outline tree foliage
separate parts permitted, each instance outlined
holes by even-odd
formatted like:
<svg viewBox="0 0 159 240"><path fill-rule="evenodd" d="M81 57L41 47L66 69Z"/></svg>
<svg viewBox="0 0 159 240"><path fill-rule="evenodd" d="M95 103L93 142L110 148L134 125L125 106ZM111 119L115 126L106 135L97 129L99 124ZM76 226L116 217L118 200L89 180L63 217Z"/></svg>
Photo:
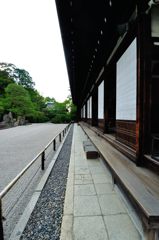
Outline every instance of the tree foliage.
<svg viewBox="0 0 159 240"><path fill-rule="evenodd" d="M16 75L15 79L18 84L23 86L24 88L29 89L34 89L35 84L32 79L32 78L28 72L26 70L22 69L16 68L14 74L15 72L15 77Z"/></svg>
<svg viewBox="0 0 159 240"><path fill-rule="evenodd" d="M47 97L45 98L39 94L39 93L35 88L35 84L32 79L30 75L26 70L17 68L15 65L8 63L0 63L0 120L2 120L2 115L11 111L16 119L19 116L25 117L31 122L43 122L50 121L54 123L65 123L75 119L76 112L76 108L73 104L70 96L62 103L58 102L53 98Z"/></svg>
<svg viewBox="0 0 159 240"><path fill-rule="evenodd" d="M13 112L16 117L19 116L25 116L23 117L30 116L33 112L33 105L31 101L30 97L27 90L25 90L22 86L18 85L15 83L11 83L5 88L5 92L6 96L4 101L4 105L7 111Z"/></svg>
<svg viewBox="0 0 159 240"><path fill-rule="evenodd" d="M70 96L65 100L65 101L61 103L57 102L56 101L51 109L49 109L50 113L51 113L50 118L52 118L52 122L55 123L64 123L69 122L73 120L75 120L76 108L72 102L72 100Z"/></svg>
<svg viewBox="0 0 159 240"><path fill-rule="evenodd" d="M1 98L4 94L4 90L7 86L9 84L14 82L12 78L10 77L9 73L3 70L0 70L0 96Z"/></svg>
<svg viewBox="0 0 159 240"><path fill-rule="evenodd" d="M27 90L29 94L34 107L37 111L41 111L46 107L45 103L45 99L44 97L40 95L38 91L34 89L27 89Z"/></svg>
<svg viewBox="0 0 159 240"><path fill-rule="evenodd" d="M1 99L0 101L0 115L4 113L4 105Z"/></svg>
<svg viewBox="0 0 159 240"><path fill-rule="evenodd" d="M8 63L0 63L0 71L5 72L7 74L8 78L12 79L12 81L13 81L27 89L34 89L35 84L32 79L32 78L29 73L29 72L25 71L27 70L17 68L15 65Z"/></svg>

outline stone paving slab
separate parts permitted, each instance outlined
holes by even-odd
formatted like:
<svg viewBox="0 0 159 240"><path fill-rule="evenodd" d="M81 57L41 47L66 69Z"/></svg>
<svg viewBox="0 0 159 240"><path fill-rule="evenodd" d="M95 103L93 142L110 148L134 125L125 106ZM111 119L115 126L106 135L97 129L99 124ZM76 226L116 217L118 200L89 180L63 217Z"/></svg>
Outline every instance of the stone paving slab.
<svg viewBox="0 0 159 240"><path fill-rule="evenodd" d="M96 191L98 195L103 194L114 193L114 189L112 185L113 184L107 183L96 183L95 186Z"/></svg>
<svg viewBox="0 0 159 240"><path fill-rule="evenodd" d="M75 189L74 187L75 193L74 191L75 196L80 196L84 195L82 196L96 195L96 193L95 188L93 184L88 184L84 185L75 185Z"/></svg>
<svg viewBox="0 0 159 240"><path fill-rule="evenodd" d="M73 215L64 215L63 217L63 221L61 229L61 235L60 239L63 240L72 240L73 238L72 234L73 230L72 225L73 227Z"/></svg>
<svg viewBox="0 0 159 240"><path fill-rule="evenodd" d="M125 210L124 206L121 201L116 194L117 193L112 193L114 194L109 194L101 195L98 197L101 209L103 215L111 215L115 214L126 213L126 208Z"/></svg>
<svg viewBox="0 0 159 240"><path fill-rule="evenodd" d="M92 178L90 174L77 174L79 175L75 175L75 185L78 184L89 184L93 183L93 182Z"/></svg>
<svg viewBox="0 0 159 240"><path fill-rule="evenodd" d="M85 167L81 166L79 168L79 166L75 168L75 174L89 174L90 172L88 168L89 167Z"/></svg>
<svg viewBox="0 0 159 240"><path fill-rule="evenodd" d="M74 220L74 240L108 240L108 237L106 232L104 223L102 217L103 216L93 216L89 217L76 217Z"/></svg>
<svg viewBox="0 0 159 240"><path fill-rule="evenodd" d="M93 166L91 167L89 167L91 174L104 174L105 172L105 171L100 165L99 167L97 166L98 167Z"/></svg>
<svg viewBox="0 0 159 240"><path fill-rule="evenodd" d="M131 220L127 214L117 214L119 215L105 216L104 215L104 220L108 230L109 239L112 240L117 240L115 239L124 240L133 240L140 239L139 233L133 225L131 221Z"/></svg>
<svg viewBox="0 0 159 240"><path fill-rule="evenodd" d="M60 240L142 240L140 235L128 214L127 206L125 204L119 196L113 183L111 174L101 159L86 159L82 146L83 142L87 140L87 137L79 126L75 124L74 132L71 156L70 166L74 166L70 176L72 179L72 173L74 176L73 181L70 181L71 185L69 185L69 180L68 180L66 193L65 204L66 207L72 198L72 205L71 203L72 210L66 211L64 207L64 213L61 232L61 236Z"/></svg>
<svg viewBox="0 0 159 240"><path fill-rule="evenodd" d="M92 174L92 176L94 183L112 183L112 178L111 178L105 174L101 173L102 174Z"/></svg>
<svg viewBox="0 0 159 240"><path fill-rule="evenodd" d="M99 205L97 196L84 196L78 195L80 196L75 196L74 199L74 216L83 216L96 215L94 216L98 215L102 215L101 214L100 206Z"/></svg>

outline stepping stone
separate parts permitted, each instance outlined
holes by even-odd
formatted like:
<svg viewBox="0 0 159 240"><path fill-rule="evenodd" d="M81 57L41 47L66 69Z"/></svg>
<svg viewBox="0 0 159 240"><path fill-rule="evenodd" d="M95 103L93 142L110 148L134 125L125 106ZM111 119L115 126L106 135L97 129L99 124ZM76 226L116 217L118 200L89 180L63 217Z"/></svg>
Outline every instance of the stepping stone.
<svg viewBox="0 0 159 240"><path fill-rule="evenodd" d="M97 150L94 146L91 141L84 141L83 144L84 150L86 153L86 158L89 159L95 159L99 157L99 154Z"/></svg>

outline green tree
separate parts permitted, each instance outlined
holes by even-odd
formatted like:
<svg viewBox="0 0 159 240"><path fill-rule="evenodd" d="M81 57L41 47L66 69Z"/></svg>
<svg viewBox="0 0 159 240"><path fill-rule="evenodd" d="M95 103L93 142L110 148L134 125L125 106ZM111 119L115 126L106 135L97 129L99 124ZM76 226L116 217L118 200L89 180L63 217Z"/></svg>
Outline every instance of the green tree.
<svg viewBox="0 0 159 240"><path fill-rule="evenodd" d="M1 98L4 94L4 90L7 86L9 84L14 82L12 78L10 77L9 73L3 70L0 70L0 96Z"/></svg>
<svg viewBox="0 0 159 240"><path fill-rule="evenodd" d="M34 89L35 84L32 79L32 78L29 73L29 72L25 71L27 70L17 68L14 64L1 62L0 65L0 70L7 73L9 77L10 78L15 82L18 84L23 86L24 88L29 89Z"/></svg>
<svg viewBox="0 0 159 240"><path fill-rule="evenodd" d="M45 103L50 102L55 103L56 102L55 98L46 97L45 99Z"/></svg>
<svg viewBox="0 0 159 240"><path fill-rule="evenodd" d="M59 123L70 122L71 120L75 120L76 112L76 108L72 102L72 100L70 96L65 100L65 101L61 103L57 102L55 102L52 109L50 109L50 113L52 114L52 122L55 123Z"/></svg>
<svg viewBox="0 0 159 240"><path fill-rule="evenodd" d="M64 102L66 106L67 110L68 108L68 113L70 121L73 120L77 119L76 118L77 107L73 104L71 96L69 95L65 101Z"/></svg>
<svg viewBox="0 0 159 240"><path fill-rule="evenodd" d="M57 102L54 98L47 97L45 98L40 95L38 91L34 88L35 84L32 79L30 75L26 70L17 68L16 66L10 63L0 63L0 117L2 120L2 115L10 111L16 116L24 116L32 122L38 122L51 121L57 123L70 122L71 120L75 120L76 112L76 108L72 102L71 95L65 101L61 103ZM54 104L49 104L50 102Z"/></svg>
<svg viewBox="0 0 159 240"><path fill-rule="evenodd" d="M30 72L25 71L27 70L16 68L14 71L14 76L15 80L18 84L23 86L24 88L29 89L34 89L35 84L32 79L32 78L29 73Z"/></svg>
<svg viewBox="0 0 159 240"><path fill-rule="evenodd" d="M77 108L75 104L74 106L73 102L71 106L70 116L71 120L75 121L76 119L77 112Z"/></svg>
<svg viewBox="0 0 159 240"><path fill-rule="evenodd" d="M28 93L29 93L30 97L35 109L38 111L44 111L42 110L46 107L45 102L45 98L39 94L39 92L35 89L27 89Z"/></svg>
<svg viewBox="0 0 159 240"><path fill-rule="evenodd" d="M49 121L49 118L47 114L46 113L46 108L45 99L44 97L40 95L38 91L34 89L27 89L28 92L30 96L34 110L32 115L28 118L30 122L44 122Z"/></svg>
<svg viewBox="0 0 159 240"><path fill-rule="evenodd" d="M3 117L4 111L5 111L3 102L1 98L0 99L0 122L2 119L2 115Z"/></svg>
<svg viewBox="0 0 159 240"><path fill-rule="evenodd" d="M0 116L4 111L4 107L2 101L0 101Z"/></svg>
<svg viewBox="0 0 159 240"><path fill-rule="evenodd" d="M7 111L11 111L16 117L19 116L30 116L33 114L34 108L33 110L33 105L30 98L28 91L21 86L16 84L17 83L10 83L5 89L6 97L4 101L4 105Z"/></svg>
<svg viewBox="0 0 159 240"><path fill-rule="evenodd" d="M12 77L13 77L13 74L16 68L16 66L15 65L10 63L0 62L0 69L6 72Z"/></svg>

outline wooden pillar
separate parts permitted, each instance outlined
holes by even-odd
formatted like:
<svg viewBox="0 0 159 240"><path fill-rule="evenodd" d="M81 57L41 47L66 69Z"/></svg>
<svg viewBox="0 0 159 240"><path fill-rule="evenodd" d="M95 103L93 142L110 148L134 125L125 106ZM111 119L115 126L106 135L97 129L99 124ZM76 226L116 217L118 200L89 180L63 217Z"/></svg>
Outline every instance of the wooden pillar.
<svg viewBox="0 0 159 240"><path fill-rule="evenodd" d="M76 120L77 122L82 120L81 111L81 107L80 109L78 105L77 110Z"/></svg>
<svg viewBox="0 0 159 240"><path fill-rule="evenodd" d="M85 121L87 121L87 103L85 103Z"/></svg>
<svg viewBox="0 0 159 240"><path fill-rule="evenodd" d="M150 136L151 132L150 127L151 117L150 108L150 104L151 98L150 100L151 78L151 35L150 20L150 16L146 14L142 10L142 6L139 6L138 12L139 12L137 28L137 111L136 134L136 149L137 165L143 165L143 155L148 151L150 151Z"/></svg>
<svg viewBox="0 0 159 240"><path fill-rule="evenodd" d="M98 126L102 132L103 131L104 131L105 126L104 115L104 77L103 74L100 80L102 81L99 82L98 89Z"/></svg>
<svg viewBox="0 0 159 240"><path fill-rule="evenodd" d="M96 87L93 92L92 95L92 126L97 126L98 124L98 88Z"/></svg>
<svg viewBox="0 0 159 240"><path fill-rule="evenodd" d="M116 66L114 65L106 68L105 67L104 80L104 109L105 127L104 132L106 133L110 133L115 131L116 112Z"/></svg>
<svg viewBox="0 0 159 240"><path fill-rule="evenodd" d="M104 121L105 123L104 132L107 133L109 132L109 79L108 70L106 67L104 74Z"/></svg>
<svg viewBox="0 0 159 240"><path fill-rule="evenodd" d="M146 229L144 232L144 239L147 240L159 240L159 231L158 233L159 230L157 229Z"/></svg>

